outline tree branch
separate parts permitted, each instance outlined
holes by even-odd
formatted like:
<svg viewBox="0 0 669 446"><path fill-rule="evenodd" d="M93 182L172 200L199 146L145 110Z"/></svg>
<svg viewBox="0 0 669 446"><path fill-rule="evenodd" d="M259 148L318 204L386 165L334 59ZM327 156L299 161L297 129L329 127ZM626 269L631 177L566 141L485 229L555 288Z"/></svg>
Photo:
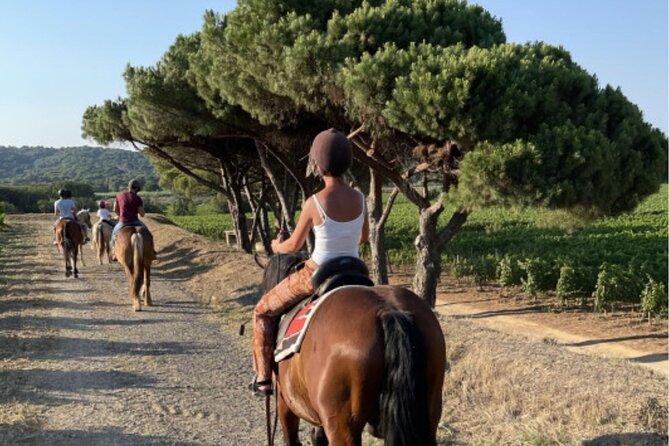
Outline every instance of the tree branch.
<svg viewBox="0 0 669 446"><path fill-rule="evenodd" d="M227 198L232 198L230 191L220 186L220 185L198 175L175 159L166 152L154 145L146 145L149 151L168 162L178 170L203 185L222 194ZM131 143L137 148L134 142Z"/></svg>
<svg viewBox="0 0 669 446"><path fill-rule="evenodd" d="M459 209L454 212L450 220L446 226L437 234L437 244L440 250L449 242L458 230L463 226L466 221L468 217L468 211L463 209Z"/></svg>
<svg viewBox="0 0 669 446"><path fill-rule="evenodd" d="M389 197L383 212L377 224L382 227L384 226L390 214L393 205L395 200L399 193L399 187L394 187Z"/></svg>
<svg viewBox="0 0 669 446"><path fill-rule="evenodd" d="M352 141L354 147L359 148L354 152L354 156L362 163L386 176L413 204L420 208L425 208L430 204L428 199L420 194L413 186L408 179L404 177L390 167L386 161L380 158L375 154L373 149L367 147L355 137Z"/></svg>

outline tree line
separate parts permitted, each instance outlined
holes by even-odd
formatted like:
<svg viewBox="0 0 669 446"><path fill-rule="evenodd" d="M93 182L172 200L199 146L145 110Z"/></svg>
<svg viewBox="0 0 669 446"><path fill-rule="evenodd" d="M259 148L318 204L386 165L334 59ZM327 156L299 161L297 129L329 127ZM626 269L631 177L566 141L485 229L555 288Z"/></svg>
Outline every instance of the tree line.
<svg viewBox="0 0 669 446"><path fill-rule="evenodd" d="M524 44L507 43L501 21L479 6L456 0L419 0L369 1L335 0L300 1L240 0L236 8L224 15L206 11L202 30L190 35L179 35L155 66L127 66L124 75L128 96L88 107L83 116L82 133L101 144L126 141L163 165L163 171L174 171L226 197L241 248L250 253L252 244L248 234L257 234L268 249L272 229L267 215L274 214L282 225L291 230L301 202L319 186L304 174L311 139L322 130L333 126L349 134L357 163L349 179L367 192L372 273L380 284L388 281L383 230L395 196L402 193L419 214L413 289L433 306L442 265L440 254L474 211L488 205L561 207L586 217L619 213L632 208L640 199L657 190L666 170L667 137L644 121L641 111L616 88L599 86L597 79L574 62L566 49L539 42ZM248 208L254 213L249 222L243 209ZM384 202L383 187L393 189ZM442 216L448 204L453 206L451 214Z"/></svg>
<svg viewBox="0 0 669 446"><path fill-rule="evenodd" d="M96 191L117 191L126 186L129 178L141 178L147 190L152 190L158 188L158 179L153 170L151 163L142 155L133 151L98 147L69 147L58 149L47 147L0 147L0 182L17 185L42 184L71 181L89 184Z"/></svg>

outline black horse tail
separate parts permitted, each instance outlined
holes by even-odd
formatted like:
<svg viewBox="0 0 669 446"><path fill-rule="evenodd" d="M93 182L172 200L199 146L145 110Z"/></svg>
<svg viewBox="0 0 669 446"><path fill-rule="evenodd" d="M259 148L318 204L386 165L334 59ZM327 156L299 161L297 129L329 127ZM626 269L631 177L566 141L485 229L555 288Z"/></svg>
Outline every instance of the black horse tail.
<svg viewBox="0 0 669 446"><path fill-rule="evenodd" d="M380 418L379 431L384 439L384 446L435 446L436 441L429 427L427 393L425 373L426 369L426 355L423 339L410 314L387 306L380 311L379 316L383 328L384 340L385 376L380 401Z"/></svg>

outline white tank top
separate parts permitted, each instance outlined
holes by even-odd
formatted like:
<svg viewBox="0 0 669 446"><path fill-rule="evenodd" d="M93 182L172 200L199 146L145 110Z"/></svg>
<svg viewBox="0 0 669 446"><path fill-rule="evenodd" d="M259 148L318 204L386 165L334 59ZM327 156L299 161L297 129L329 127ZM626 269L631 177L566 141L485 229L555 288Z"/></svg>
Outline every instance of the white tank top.
<svg viewBox="0 0 669 446"><path fill-rule="evenodd" d="M323 221L320 225L314 225L313 229L315 236L315 246L311 258L316 264L320 265L330 259L342 256L348 256L359 257L358 248L360 241L362 228L364 221L365 208L364 203L364 197L361 192L362 208L360 215L353 220L342 222L330 219L325 212L316 195L313 195L314 201L321 217Z"/></svg>

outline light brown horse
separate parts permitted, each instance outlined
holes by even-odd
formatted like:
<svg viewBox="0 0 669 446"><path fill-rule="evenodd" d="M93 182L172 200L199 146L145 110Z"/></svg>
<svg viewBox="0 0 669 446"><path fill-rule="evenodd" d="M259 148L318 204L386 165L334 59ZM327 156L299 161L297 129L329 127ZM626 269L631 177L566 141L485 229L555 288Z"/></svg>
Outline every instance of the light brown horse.
<svg viewBox="0 0 669 446"><path fill-rule="evenodd" d="M90 209L84 209L79 211L76 215L76 219L80 226L82 233L82 238L84 239L88 238L88 233L91 229ZM84 241L79 245L80 255L79 259L84 267L85 265L83 251L83 247Z"/></svg>
<svg viewBox="0 0 669 446"><path fill-rule="evenodd" d="M116 258L124 267L130 286L130 296L133 302L133 309L136 311L141 311L141 304L140 293L144 298L146 306L153 306L150 291L150 281L151 263L155 258L155 254L152 236L148 230L140 226L127 226L120 229L116 235L114 247L114 251Z"/></svg>
<svg viewBox="0 0 669 446"><path fill-rule="evenodd" d="M56 242L60 253L63 254L65 262L65 276L70 277L74 272L74 277L78 279L78 273L77 262L80 247L83 241L83 236L80 224L76 221L68 219L61 219L56 224L55 228Z"/></svg>
<svg viewBox="0 0 669 446"><path fill-rule="evenodd" d="M112 264L112 254L110 246L111 237L114 225L107 223L102 220L98 220L92 227L92 248L96 253L100 265L103 265L103 257L106 255L108 263Z"/></svg>
<svg viewBox="0 0 669 446"><path fill-rule="evenodd" d="M298 436L299 420L303 419L316 426L311 440L317 445L361 445L363 428L368 425L371 432L390 446L432 446L436 444L436 433L442 410L442 388L446 367L444 335L436 318L427 304L409 290L392 286L377 286L366 288L345 288L330 296L314 317L299 352L275 366L277 389L277 410L287 446L300 445ZM283 278L300 259L292 255L274 255L265 265L263 284L265 292Z"/></svg>

